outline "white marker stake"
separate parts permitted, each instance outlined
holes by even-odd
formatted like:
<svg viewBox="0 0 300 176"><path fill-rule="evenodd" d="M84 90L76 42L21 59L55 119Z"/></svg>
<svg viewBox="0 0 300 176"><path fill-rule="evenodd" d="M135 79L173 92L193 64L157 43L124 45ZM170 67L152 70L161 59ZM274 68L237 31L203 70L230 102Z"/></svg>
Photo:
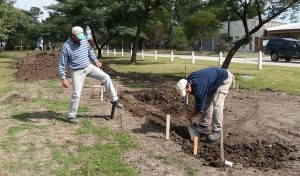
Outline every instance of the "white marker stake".
<svg viewBox="0 0 300 176"><path fill-rule="evenodd" d="M169 139L170 127L170 115L167 115L166 122L166 139L168 140Z"/></svg>
<svg viewBox="0 0 300 176"><path fill-rule="evenodd" d="M157 60L157 50L155 50L154 57L155 55L155 60Z"/></svg>
<svg viewBox="0 0 300 176"><path fill-rule="evenodd" d="M100 101L103 102L103 98L104 90L104 86L101 86L100 93Z"/></svg>
<svg viewBox="0 0 300 176"><path fill-rule="evenodd" d="M109 47L107 47L107 55L109 55Z"/></svg>
<svg viewBox="0 0 300 176"><path fill-rule="evenodd" d="M116 56L116 50L114 48L114 56Z"/></svg>
<svg viewBox="0 0 300 176"><path fill-rule="evenodd" d="M261 70L262 70L262 53L263 52L259 51L258 62L258 69Z"/></svg>
<svg viewBox="0 0 300 176"><path fill-rule="evenodd" d="M196 64L195 63L194 51L192 51L192 64Z"/></svg>
<svg viewBox="0 0 300 176"><path fill-rule="evenodd" d="M142 59L144 59L144 51L142 49Z"/></svg>
<svg viewBox="0 0 300 176"><path fill-rule="evenodd" d="M121 52L122 56L124 56L124 50L123 48Z"/></svg>
<svg viewBox="0 0 300 176"><path fill-rule="evenodd" d="M223 135L223 131L221 128L220 135L220 157L223 162L224 162L224 150Z"/></svg>
<svg viewBox="0 0 300 176"><path fill-rule="evenodd" d="M174 56L173 55L173 51L171 51L171 62L173 62Z"/></svg>
<svg viewBox="0 0 300 176"><path fill-rule="evenodd" d="M219 66L223 65L222 64L223 59L222 58L222 52L220 50L219 55Z"/></svg>

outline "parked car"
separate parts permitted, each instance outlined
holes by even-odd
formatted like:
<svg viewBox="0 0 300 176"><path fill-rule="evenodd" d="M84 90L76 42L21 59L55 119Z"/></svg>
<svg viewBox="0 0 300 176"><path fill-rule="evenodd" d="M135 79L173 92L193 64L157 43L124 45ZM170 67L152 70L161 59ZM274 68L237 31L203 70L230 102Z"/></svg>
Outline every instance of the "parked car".
<svg viewBox="0 0 300 176"><path fill-rule="evenodd" d="M268 42L265 49L265 55L270 55L272 61L277 61L280 59L284 59L288 62L292 60L290 59L300 59L300 41L290 38L271 38Z"/></svg>

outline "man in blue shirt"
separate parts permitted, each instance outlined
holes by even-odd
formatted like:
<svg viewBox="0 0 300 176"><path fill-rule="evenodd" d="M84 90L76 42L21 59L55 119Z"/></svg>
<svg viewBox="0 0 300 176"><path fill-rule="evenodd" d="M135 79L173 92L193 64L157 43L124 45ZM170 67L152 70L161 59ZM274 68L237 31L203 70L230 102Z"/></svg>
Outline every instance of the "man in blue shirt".
<svg viewBox="0 0 300 176"><path fill-rule="evenodd" d="M232 82L233 76L228 70L222 68L214 67L209 67L192 73L186 79L182 79L177 83L176 88L179 92L181 97L191 94L195 97L195 106L193 110L188 114L186 118L189 119L193 118L196 115L202 113L200 118L199 131L207 131L211 125L212 133L208 136L209 140L217 140L220 136L220 132L222 129L223 115L223 111L225 98L228 92Z"/></svg>
<svg viewBox="0 0 300 176"><path fill-rule="evenodd" d="M77 26L72 28L72 33L70 37L63 45L60 55L58 63L58 70L60 78L61 78L63 87L68 88L70 83L66 77L66 65L70 66L71 72L72 83L73 89L68 116L68 121L71 123L77 123L80 122L76 119L77 111L79 104L80 96L82 89L86 76L94 78L102 82L108 92L109 98L112 104L113 104L118 108L123 108L123 105L118 102L118 98L110 76L100 69L102 63L98 61L94 53L93 53L81 27Z"/></svg>

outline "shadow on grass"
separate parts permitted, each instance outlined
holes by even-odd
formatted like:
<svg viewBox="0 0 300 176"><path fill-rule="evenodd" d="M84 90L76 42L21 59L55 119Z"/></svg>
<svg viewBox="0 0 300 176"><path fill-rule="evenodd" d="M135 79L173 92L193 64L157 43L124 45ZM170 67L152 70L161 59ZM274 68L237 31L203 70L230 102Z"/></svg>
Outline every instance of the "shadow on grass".
<svg viewBox="0 0 300 176"><path fill-rule="evenodd" d="M112 120L111 116L109 115L95 115L91 116L83 115L77 115L77 118L83 118L81 119L88 118L101 118L107 120L107 121Z"/></svg>
<svg viewBox="0 0 300 176"><path fill-rule="evenodd" d="M61 113L57 113L53 111L42 111L40 112L27 113L23 113L17 114L12 116L13 119L19 120L23 122L32 122L34 123L33 119L44 119L51 120L55 119L59 121L66 122L68 122L67 118Z"/></svg>
<svg viewBox="0 0 300 176"><path fill-rule="evenodd" d="M57 113L53 111L42 111L40 112L27 113L23 113L17 114L12 116L13 119L19 120L23 122L30 122L34 123L36 122L32 119L41 119L54 120L54 119L59 121L69 123L66 115L61 113ZM83 118L81 119L88 118L102 118L106 120L111 120L111 119L110 115L95 115L91 116L85 115L77 115L77 118Z"/></svg>

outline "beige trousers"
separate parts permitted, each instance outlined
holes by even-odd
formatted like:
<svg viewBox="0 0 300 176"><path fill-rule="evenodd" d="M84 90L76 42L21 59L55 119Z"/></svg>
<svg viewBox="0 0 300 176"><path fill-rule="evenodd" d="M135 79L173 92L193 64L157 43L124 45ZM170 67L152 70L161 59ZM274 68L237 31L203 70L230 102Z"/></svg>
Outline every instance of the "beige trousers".
<svg viewBox="0 0 300 176"><path fill-rule="evenodd" d="M216 91L207 95L206 103L203 112L202 116L200 118L200 125L205 126L211 126L212 131L220 131L222 128L223 120L223 116L224 102L227 95L229 91L231 85L234 78L233 74L231 74L227 69L228 73L228 77L225 81L224 79L224 84L219 87Z"/></svg>

